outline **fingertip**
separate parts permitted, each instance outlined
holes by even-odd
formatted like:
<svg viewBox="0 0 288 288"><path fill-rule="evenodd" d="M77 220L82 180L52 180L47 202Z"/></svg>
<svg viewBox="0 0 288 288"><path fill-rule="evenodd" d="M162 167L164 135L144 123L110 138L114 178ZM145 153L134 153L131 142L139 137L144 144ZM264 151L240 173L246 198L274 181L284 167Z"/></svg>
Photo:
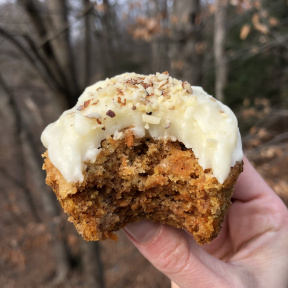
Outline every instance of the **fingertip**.
<svg viewBox="0 0 288 288"><path fill-rule="evenodd" d="M156 223L144 220L143 221L130 223L125 226L124 230L128 237L136 244L136 243L141 244L146 244L152 241L160 233L161 225L161 224Z"/></svg>
<svg viewBox="0 0 288 288"><path fill-rule="evenodd" d="M146 221L140 221L139 225L133 224L125 227L125 232L133 243L146 258L157 268L162 272L169 276L172 274L176 274L183 270L187 263L191 252L191 240L196 246L195 240L183 230L174 228L167 225L160 225ZM150 227L151 231L147 231ZM143 230L140 228L143 227Z"/></svg>

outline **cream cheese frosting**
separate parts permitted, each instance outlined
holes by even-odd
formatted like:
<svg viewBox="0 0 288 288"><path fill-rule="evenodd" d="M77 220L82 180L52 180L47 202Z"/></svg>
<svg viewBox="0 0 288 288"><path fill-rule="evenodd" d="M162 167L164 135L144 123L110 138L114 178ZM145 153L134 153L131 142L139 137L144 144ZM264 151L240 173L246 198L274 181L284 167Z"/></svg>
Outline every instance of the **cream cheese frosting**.
<svg viewBox="0 0 288 288"><path fill-rule="evenodd" d="M209 95L200 87L196 87L171 77L168 72L154 75L142 75L134 73L126 73L98 82L91 86L86 88L84 92L80 97L75 107L64 112L57 121L47 126L42 134L41 139L48 152L49 157L54 166L59 170L67 182L74 183L84 181L83 173L87 162L94 162L101 150L101 141L112 135L115 140L120 139L124 136L123 130L127 128L132 130L136 138L141 138L148 134L155 140L161 139L182 142L187 149L192 149L203 169L211 168L214 177L222 184L228 176L231 168L237 162L242 160L243 156L241 140L237 120L233 112L226 106Z"/></svg>

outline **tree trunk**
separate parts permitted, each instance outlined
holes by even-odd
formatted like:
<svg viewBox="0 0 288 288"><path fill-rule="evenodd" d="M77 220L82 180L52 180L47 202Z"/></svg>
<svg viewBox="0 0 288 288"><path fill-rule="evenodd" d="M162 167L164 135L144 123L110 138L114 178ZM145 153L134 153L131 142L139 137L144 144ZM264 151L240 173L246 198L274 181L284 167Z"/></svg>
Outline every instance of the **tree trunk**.
<svg viewBox="0 0 288 288"><path fill-rule="evenodd" d="M40 70L42 77L46 83L48 83L52 89L53 93L56 93L62 106L67 106L67 103L70 103L70 98L75 96L70 96L70 89L69 80L65 74L67 74L59 61L54 48L51 44L53 42L46 40L55 32L50 24L49 14L47 12L42 15L41 10L47 10L44 3L40 3L39 0L18 0L18 2L24 9L31 21L32 27L32 32L27 30L26 34L22 35L28 46L28 50L35 59L34 62L39 62L35 66L40 66ZM33 37L35 33L36 37Z"/></svg>
<svg viewBox="0 0 288 288"><path fill-rule="evenodd" d="M91 12L89 11L85 16L84 20L85 24L85 29L84 48L84 86L88 86L90 84L91 76L91 44L92 46L91 37ZM88 8L91 4L90 0L82 0L83 4L84 10L88 9Z"/></svg>
<svg viewBox="0 0 288 288"><path fill-rule="evenodd" d="M16 126L18 140L20 146L19 153L21 153L19 158L21 162L19 164L21 168L29 170L29 173L22 173L23 177L30 175L30 177L26 179L22 179L24 183L23 188L26 193L30 193L30 190L25 186L24 182L29 182L30 186L33 185L40 194L40 198L42 202L42 206L45 213L41 213L41 220L45 222L49 230L52 240L55 256L55 262L56 272L55 283L59 283L64 281L69 271L70 267L68 255L66 247L65 239L61 230L61 219L59 216L59 210L56 202L56 198L45 183L45 175L41 168L42 164L42 160L37 145L35 145L33 137L30 132L27 123L28 121L26 117L30 117L28 112L19 109L13 95L5 81L0 74L0 86L5 94L5 97L9 99L7 107L14 118L14 122ZM31 195L27 195L31 208L34 209L34 202L32 199Z"/></svg>
<svg viewBox="0 0 288 288"><path fill-rule="evenodd" d="M102 30L100 43L99 43L102 49L102 55L104 63L103 64L103 71L105 71L105 77L110 77L114 75L115 73L115 57L116 52L114 48L115 34L115 32L117 28L115 24L115 16L111 8L111 5L108 0L103 0L104 10L103 16L101 18L103 30Z"/></svg>
<svg viewBox="0 0 288 288"><path fill-rule="evenodd" d="M182 0L180 1L174 1L172 20L172 41L170 49L171 67L172 75L179 79L188 81L193 85L201 85L202 79L203 50L200 45L203 45L202 38L202 26L201 17L200 0Z"/></svg>
<svg viewBox="0 0 288 288"><path fill-rule="evenodd" d="M168 13L167 6L167 0L154 0L154 5L152 10L150 13L150 18L155 19L155 21L159 22L163 30L162 32L156 33L152 35L151 44L151 55L152 59L151 64L151 69L153 73L160 72L164 72L164 69L169 70L170 66L167 62L169 63L169 59L166 55L169 47L168 38L164 33L164 32L167 27L168 21L167 17ZM146 5L149 7L149 3Z"/></svg>
<svg viewBox="0 0 288 288"><path fill-rule="evenodd" d="M214 37L214 47L215 69L215 95L218 100L223 101L225 100L224 93L224 89L227 83L227 63L224 49L226 33L226 24L225 26L226 18L227 0L215 0L215 14Z"/></svg>
<svg viewBox="0 0 288 288"><path fill-rule="evenodd" d="M50 41L56 56L57 60L60 64L60 66L66 77L68 85L66 88L69 92L70 101L69 102L70 106L75 105L81 91L80 91L76 74L74 59L71 42L70 35L70 31L69 27L67 5L66 0L58 1L60 0L50 0L46 1L48 8L50 12L49 20L49 33L51 37ZM54 39L53 35L58 35Z"/></svg>
<svg viewBox="0 0 288 288"><path fill-rule="evenodd" d="M101 253L101 250L100 243L98 242L89 241L89 242L82 240L81 246L82 254L82 260L84 275L83 279L85 279L85 282L83 286L85 288L105 288L105 282L104 275L103 266L100 253Z"/></svg>
<svg viewBox="0 0 288 288"><path fill-rule="evenodd" d="M68 17L68 13L66 5L66 1L50 0L43 3L38 0L18 0L29 16L32 23L33 32L36 32L36 37L31 37L31 34L23 35L26 42L20 41L4 30L0 29L0 33L10 40L10 42L20 50L27 60L39 70L47 83L52 82L51 88L54 88L51 104L57 116L59 107L55 107L57 95L65 96L67 100L59 110L67 109L67 101L70 106L74 104L80 93L76 79L76 73L70 40ZM30 130L29 122L31 122L30 114L26 111L18 109L18 104L14 100L13 105L16 124L20 125L17 132L19 136L19 141L22 145L21 155L23 159L22 167L25 164L29 170L27 181L39 195L43 210L41 217L48 227L51 235L55 257L55 264L56 275L54 284L62 282L65 280L70 269L69 258L63 228L63 220L60 215L59 205L56 200L55 196L45 183L45 173L40 169L43 163L38 146ZM86 243L85 241L82 255L85 278L87 281L87 287L96 287L103 288L104 284L103 271L100 256L100 248L98 243ZM89 0L83 0L83 15L80 16L85 18L86 29L85 42L85 75L84 84L87 85L90 80L91 57L90 14L94 6ZM44 15L40 13L40 9L46 9ZM33 212L33 201L30 203ZM13 101L12 95L7 92ZM29 200L33 200L30 196Z"/></svg>
<svg viewBox="0 0 288 288"><path fill-rule="evenodd" d="M32 191L29 188L26 177L27 173L27 166L25 161L21 136L22 126L21 118L17 111L15 100L2 75L0 73L0 106L2 125L1 129L2 135L5 135L5 141L0 142L3 146L0 147L6 152L1 155L1 159L0 172L14 185L22 190L27 204L36 222L41 222L43 219L35 202ZM7 144L7 139L11 143ZM7 148L9 149L9 153L7 153ZM15 161L9 163L13 159ZM18 221L22 221L22 219L18 219Z"/></svg>
<svg viewBox="0 0 288 288"><path fill-rule="evenodd" d="M23 150L25 154L26 164L29 168L30 172L30 175L34 175L29 180L41 194L42 206L45 213L44 218L52 239L53 249L54 254L55 258L55 270L56 274L53 281L55 285L64 282L67 276L70 269L70 265L67 247L64 235L63 228L64 224L59 212L58 204L55 196L45 183L45 175L41 169L42 161L39 157L37 151L34 146L31 142L31 135L25 131L23 131L22 141L23 145Z"/></svg>

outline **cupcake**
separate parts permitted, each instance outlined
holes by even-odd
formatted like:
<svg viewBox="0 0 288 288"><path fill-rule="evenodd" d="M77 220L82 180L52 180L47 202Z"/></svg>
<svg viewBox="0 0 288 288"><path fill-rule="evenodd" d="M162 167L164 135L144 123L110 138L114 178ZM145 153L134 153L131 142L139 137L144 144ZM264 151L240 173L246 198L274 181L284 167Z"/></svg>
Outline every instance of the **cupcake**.
<svg viewBox="0 0 288 288"><path fill-rule="evenodd" d="M57 121L47 126L40 137L47 150L43 155L45 159L43 167L47 174L46 181L53 189L64 210L85 240L117 239L115 232L129 223L144 219L169 225L186 230L193 235L198 244L208 243L217 236L226 213L230 205L234 185L243 168L241 138L236 117L230 109L206 93L201 87L197 87L173 78L166 72L153 75L143 75L132 73L125 73L97 83L87 88L80 97L75 107L64 112Z"/></svg>

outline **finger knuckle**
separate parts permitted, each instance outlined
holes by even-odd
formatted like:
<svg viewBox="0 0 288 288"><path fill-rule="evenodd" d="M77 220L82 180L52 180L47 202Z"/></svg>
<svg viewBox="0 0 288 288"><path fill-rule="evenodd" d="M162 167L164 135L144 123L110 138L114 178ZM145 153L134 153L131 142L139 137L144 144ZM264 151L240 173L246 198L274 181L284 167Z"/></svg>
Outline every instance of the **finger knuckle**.
<svg viewBox="0 0 288 288"><path fill-rule="evenodd" d="M190 258L189 247L188 241L180 241L171 245L171 243L162 247L161 251L159 251L158 258L158 267L165 273L170 273L177 274L182 272L187 266Z"/></svg>

